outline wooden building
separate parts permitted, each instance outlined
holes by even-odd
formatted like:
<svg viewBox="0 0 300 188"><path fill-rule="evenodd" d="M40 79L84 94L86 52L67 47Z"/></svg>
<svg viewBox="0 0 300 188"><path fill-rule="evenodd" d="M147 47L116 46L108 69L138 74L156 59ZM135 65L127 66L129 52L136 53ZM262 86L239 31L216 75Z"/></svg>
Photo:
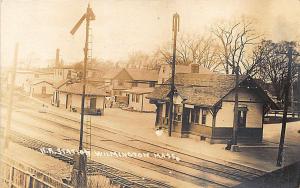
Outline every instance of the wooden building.
<svg viewBox="0 0 300 188"><path fill-rule="evenodd" d="M218 74L179 73L175 75L175 86L176 90L174 98L174 124L173 129L174 135L182 137L191 137L202 140L205 140L211 143L224 142L232 138L234 111L235 76ZM263 133L263 118L265 113L271 108L276 108L276 104L272 100L256 83L250 76L242 77L239 82L239 88L238 137L239 141L243 141L258 142L262 141ZM159 127L167 128L169 121L169 94L170 90L168 85L162 85L154 90L148 97L152 103L157 106L156 115L156 120L155 125Z"/></svg>
<svg viewBox="0 0 300 188"><path fill-rule="evenodd" d="M83 85L82 83L72 83L70 84L66 84L60 87L59 87L58 91L59 103L60 107L64 108L68 110L76 112L80 112L81 110L82 89ZM100 113L104 114L105 102L105 98L106 94L104 90L100 89L95 86L91 84L86 84L85 108L85 113L87 114L96 115L100 115Z"/></svg>
<svg viewBox="0 0 300 188"><path fill-rule="evenodd" d="M40 79L48 80L52 80L53 78L53 71L49 69L36 69L28 70L18 69L17 71L16 69L15 86L15 87L20 89L26 92L26 93L30 93L30 88L32 83L36 81L34 80L42 80ZM11 79L12 73L10 69L7 74L7 83L9 84L11 83Z"/></svg>
<svg viewBox="0 0 300 188"><path fill-rule="evenodd" d="M78 76L76 71L73 67L73 66L68 65L70 66L53 67L55 68L53 68L54 72L53 78L54 82L56 82L63 81L69 79L73 79L77 77Z"/></svg>
<svg viewBox="0 0 300 188"><path fill-rule="evenodd" d="M200 65L196 63L192 63L188 65L176 65L176 73L191 73L208 74L212 74L215 73L206 68L201 65ZM162 64L160 67L158 79L158 84L161 84L168 80L171 77L171 73L172 69L171 68L171 64L165 63L166 64Z"/></svg>
<svg viewBox="0 0 300 188"><path fill-rule="evenodd" d="M44 97L51 96L53 93L53 82L51 80L43 79L35 79L34 81L33 79L30 85L30 96L39 96Z"/></svg>
<svg viewBox="0 0 300 188"><path fill-rule="evenodd" d="M115 102L119 102L124 103L127 105L129 104L129 91L133 88L141 88L154 87L157 82L158 76L158 71L154 70L140 69L135 69L124 68L120 69L116 69L115 71L111 71L104 76L103 78L105 81L105 85L108 86L109 92L110 90L110 95L115 98Z"/></svg>
<svg viewBox="0 0 300 188"><path fill-rule="evenodd" d="M64 79L66 80L61 80L54 83L53 86L53 93L52 97L51 104L57 107L61 106L60 105L60 96L59 98L60 91L59 91L61 87L65 86L69 84L72 84L73 83L72 80L68 79Z"/></svg>
<svg viewBox="0 0 300 188"><path fill-rule="evenodd" d="M127 91L129 99L128 106L128 108L134 110L134 111L147 112L155 112L156 108L156 106L155 105L150 103L148 98L145 97L147 97L149 93L153 92L154 88L155 87L144 87L146 88L140 87L133 87L133 88Z"/></svg>

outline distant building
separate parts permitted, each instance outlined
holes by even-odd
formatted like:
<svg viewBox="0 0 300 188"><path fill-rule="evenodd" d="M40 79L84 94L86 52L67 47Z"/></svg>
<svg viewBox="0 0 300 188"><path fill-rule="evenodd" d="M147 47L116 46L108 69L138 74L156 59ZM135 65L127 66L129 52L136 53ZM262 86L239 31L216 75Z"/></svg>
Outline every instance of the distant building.
<svg viewBox="0 0 300 188"><path fill-rule="evenodd" d="M153 92L154 88L155 87L144 87L146 88L140 87L133 87L133 88L127 91L127 93L129 97L128 108L134 110L134 111L147 112L155 112L156 108L156 106L155 105L150 103L148 98L145 97L147 97L149 93Z"/></svg>
<svg viewBox="0 0 300 188"><path fill-rule="evenodd" d="M175 67L176 73L191 73L208 74L213 74L213 72L206 68L201 65L193 63L192 64L186 65L176 65L176 69ZM171 77L172 70L170 64L165 63L160 66L158 81L158 84L162 84L163 83Z"/></svg>
<svg viewBox="0 0 300 188"><path fill-rule="evenodd" d="M57 95L56 93L56 97L58 96L59 105L61 107L67 109L71 111L75 111L80 112L81 110L81 106L82 92L83 84L81 83L75 83L67 84L67 83L57 87L58 93ZM106 93L102 90L91 84L86 84L85 106L85 113L88 114L99 115L101 111L103 114L105 106L105 101Z"/></svg>
<svg viewBox="0 0 300 188"><path fill-rule="evenodd" d="M53 68L54 72L53 79L54 82L58 82L69 79L73 79L77 77L78 76L77 73L72 66L64 66L62 67L55 67Z"/></svg>
<svg viewBox="0 0 300 188"><path fill-rule="evenodd" d="M32 82L30 84L30 96L37 97L44 97L51 96L53 93L53 84L52 80L42 79L34 79L36 80L32 80Z"/></svg>
<svg viewBox="0 0 300 188"><path fill-rule="evenodd" d="M73 83L72 80L68 79L64 80L62 80L57 82L53 84L53 93L51 101L51 104L57 107L61 106L60 105L60 101L59 92L60 94L59 90L60 88L69 84L72 84Z"/></svg>
<svg viewBox="0 0 300 188"><path fill-rule="evenodd" d="M111 96L115 98L115 102L125 103L127 105L130 103L129 98L131 94L130 90L133 88L141 88L154 87L157 82L158 76L158 71L154 70L140 69L135 69L123 68L121 69L116 69L107 73L103 78L106 86L108 86L109 90Z"/></svg>
<svg viewBox="0 0 300 188"><path fill-rule="evenodd" d="M173 131L175 135L182 137L190 137L211 142L209 143L224 142L232 138L234 110L235 75L211 74L185 73L177 73L175 77L175 88L176 90L174 98L174 122ZM270 108L276 108L276 104L272 100L259 86L250 76L242 77L239 83L238 136L239 141L243 141L258 142L262 141L263 133L263 117ZM157 88L147 96L150 102L156 105L156 119L155 126L160 127L167 128L169 121L169 94L170 90L169 81Z"/></svg>
<svg viewBox="0 0 300 188"><path fill-rule="evenodd" d="M41 69L36 69L34 70L16 70L15 85L15 87L24 91L27 93L29 93L31 84L34 80L42 80L40 79L48 80L52 80L53 78L53 71L50 69L45 69L39 70ZM9 71L8 74L7 81L9 85L11 82L11 71Z"/></svg>

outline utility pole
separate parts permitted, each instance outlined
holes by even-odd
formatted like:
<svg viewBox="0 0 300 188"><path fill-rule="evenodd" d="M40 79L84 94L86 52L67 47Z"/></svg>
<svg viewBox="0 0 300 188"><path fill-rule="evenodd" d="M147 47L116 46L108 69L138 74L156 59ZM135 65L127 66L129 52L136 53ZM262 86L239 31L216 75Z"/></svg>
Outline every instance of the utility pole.
<svg viewBox="0 0 300 188"><path fill-rule="evenodd" d="M74 35L74 34L80 26L85 19L86 21L86 28L85 39L84 56L83 69L82 86L82 90L81 111L80 132L79 150L80 154L74 155L74 160L75 162L73 167L72 176L72 183L75 188L86 188L87 186L87 180L86 169L87 157L85 153L80 151L83 151L83 137L84 115L85 102L86 78L86 69L88 57L88 53L89 33L90 21L95 20L95 16L89 4L86 11L86 12L77 23L71 31L71 34Z"/></svg>
<svg viewBox="0 0 300 188"><path fill-rule="evenodd" d="M297 64L297 110L299 113L300 109L300 64Z"/></svg>
<svg viewBox="0 0 300 188"><path fill-rule="evenodd" d="M172 68L171 85L170 97L169 114L169 135L170 137L172 133L173 119L173 100L175 88L175 73L176 55L176 48L177 32L179 32L179 14L177 13L176 12L173 16L173 23L172 27L173 35L173 55Z"/></svg>
<svg viewBox="0 0 300 188"><path fill-rule="evenodd" d="M4 148L5 152L7 150L9 146L10 138L9 134L11 126L11 122L13 103L13 99L15 83L16 73L18 58L18 51L19 47L18 42L15 47L14 58L13 67L12 65L11 74L11 79L9 91L8 100L7 117L7 122L4 133L4 139L5 139L4 144Z"/></svg>
<svg viewBox="0 0 300 188"><path fill-rule="evenodd" d="M239 62L237 62L237 66L235 68L235 95L234 112L234 116L233 129L232 140L231 147L231 151L237 151L238 149L237 143L238 133L238 114L239 98L238 94L239 86Z"/></svg>
<svg viewBox="0 0 300 188"><path fill-rule="evenodd" d="M290 89L291 87L291 100L290 98L291 102L291 107L292 117L294 117L294 111L295 107L294 98L294 91L293 84L293 80L291 77Z"/></svg>
<svg viewBox="0 0 300 188"><path fill-rule="evenodd" d="M287 55L288 57L288 73L284 87L284 108L282 122L282 126L280 140L278 152L277 162L277 166L282 166L283 154L284 144L286 127L287 119L287 114L289 103L289 92L291 84L292 74L291 76L292 60L292 56L295 55L300 55L298 54L293 54L293 50L292 46L289 46Z"/></svg>

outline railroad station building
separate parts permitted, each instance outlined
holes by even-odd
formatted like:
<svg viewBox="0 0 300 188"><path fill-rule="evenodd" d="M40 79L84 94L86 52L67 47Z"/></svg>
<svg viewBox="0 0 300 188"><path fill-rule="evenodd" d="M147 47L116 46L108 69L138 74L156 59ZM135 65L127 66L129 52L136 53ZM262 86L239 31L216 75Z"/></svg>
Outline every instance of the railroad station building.
<svg viewBox="0 0 300 188"><path fill-rule="evenodd" d="M176 73L175 78L174 111L174 121L172 129L173 135L181 137L188 137L207 141L211 143L224 143L232 137L234 113L235 75L214 74L182 73ZM271 108L276 108L276 105L263 89L249 76L245 77L242 76L239 82L239 87L238 91L239 95L238 120L238 137L239 141L256 142L261 142L263 135L263 118L266 112ZM156 88L153 92L148 95L149 101L157 106L155 126L168 129L169 119L169 99L170 87L168 84L171 80L167 80L166 84Z"/></svg>

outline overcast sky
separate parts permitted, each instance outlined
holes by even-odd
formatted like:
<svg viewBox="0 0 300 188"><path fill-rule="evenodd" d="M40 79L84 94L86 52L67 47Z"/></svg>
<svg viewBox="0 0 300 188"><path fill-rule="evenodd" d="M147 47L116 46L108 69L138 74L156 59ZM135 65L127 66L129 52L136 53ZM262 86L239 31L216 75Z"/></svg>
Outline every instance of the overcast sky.
<svg viewBox="0 0 300 188"><path fill-rule="evenodd" d="M93 23L93 57L114 61L126 59L129 53L136 51L142 51L148 53L172 39L171 32L172 17L173 13L178 12L180 16L180 33L191 34L199 34L207 32L211 26L218 22L226 20L237 19L242 16L253 18L258 26L257 30L265 34L265 38L276 40L300 40L300 0L90 0L96 19ZM1 64L12 64L14 47L16 42L20 43L19 58L26 61L33 59L40 59L40 64L47 64L46 60L55 58L55 48L61 48L61 56L65 62L71 62L83 59L84 27L80 28L73 37L69 32L85 11L89 1L85 0L2 0L1 9Z"/></svg>

